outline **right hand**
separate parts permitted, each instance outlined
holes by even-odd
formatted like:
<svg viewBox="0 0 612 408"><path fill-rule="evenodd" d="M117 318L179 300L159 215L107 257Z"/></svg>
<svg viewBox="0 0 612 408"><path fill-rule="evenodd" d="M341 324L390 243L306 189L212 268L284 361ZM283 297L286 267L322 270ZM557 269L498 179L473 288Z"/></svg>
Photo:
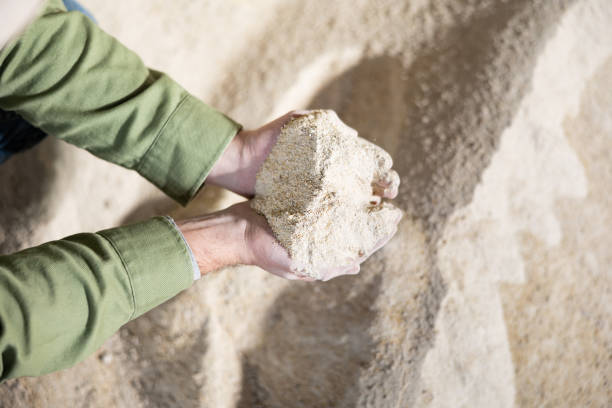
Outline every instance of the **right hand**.
<svg viewBox="0 0 612 408"><path fill-rule="evenodd" d="M265 218L250 208L249 202L241 202L219 212L176 222L191 250L202 274L228 266L241 264L257 266L277 276L290 280L298 280L313 281L314 279L297 272L287 252L277 241ZM359 259L349 265L320 272L324 281L346 274L355 274L359 272Z"/></svg>
<svg viewBox="0 0 612 408"><path fill-rule="evenodd" d="M242 262L260 267L268 272L286 279L295 280L314 281L315 279L299 273L294 265L287 252L275 238L271 229L265 218L251 209L248 202L243 202L228 208L237 216L245 221L245 230L244 234L246 251ZM396 232L384 238L368 253L344 266L331 268L325 270L317 271L323 282L344 275L353 275L359 273L360 269L359 264L364 261L374 252L388 242Z"/></svg>

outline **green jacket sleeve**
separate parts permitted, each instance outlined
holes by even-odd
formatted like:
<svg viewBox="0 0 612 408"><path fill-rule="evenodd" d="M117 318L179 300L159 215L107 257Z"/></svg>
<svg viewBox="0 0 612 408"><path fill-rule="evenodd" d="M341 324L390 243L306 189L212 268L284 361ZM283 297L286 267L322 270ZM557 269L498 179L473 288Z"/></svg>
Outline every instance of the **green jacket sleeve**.
<svg viewBox="0 0 612 408"><path fill-rule="evenodd" d="M192 284L193 280L191 260L180 233L167 218L159 217L137 224L103 231L93 234L79 234L0 258L0 381L9 378L39 375L70 366L83 359L95 350L122 325L175 295Z"/></svg>
<svg viewBox="0 0 612 408"><path fill-rule="evenodd" d="M21 36L0 51L0 109L15 111L31 123L52 135L83 148L104 159L137 171L177 201L184 204L198 191L211 168L241 126L198 100L164 74L146 68L139 57L103 31L80 12L66 12L61 0L52 0L47 2L42 13Z"/></svg>

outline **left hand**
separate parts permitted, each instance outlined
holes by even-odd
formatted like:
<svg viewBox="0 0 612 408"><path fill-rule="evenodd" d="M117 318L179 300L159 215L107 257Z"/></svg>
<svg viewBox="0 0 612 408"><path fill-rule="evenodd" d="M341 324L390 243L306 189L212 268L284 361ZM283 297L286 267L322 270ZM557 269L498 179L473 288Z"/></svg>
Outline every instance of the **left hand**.
<svg viewBox="0 0 612 408"><path fill-rule="evenodd" d="M305 115L309 111L292 111L255 130L242 130L235 136L210 172L207 178L208 183L222 187L246 197L252 197L255 193L255 182L257 172L269 154L277 140L283 126L293 118Z"/></svg>
<svg viewBox="0 0 612 408"><path fill-rule="evenodd" d="M308 114L309 110L294 110L255 130L241 130L230 143L209 174L207 178L208 183L222 187L249 198L255 194L255 188L256 174L275 144L284 125L292 119ZM397 194L398 177L396 173L389 169L389 175L395 177L390 177L386 180L378 181L375 187L375 194L383 197L393 199Z"/></svg>

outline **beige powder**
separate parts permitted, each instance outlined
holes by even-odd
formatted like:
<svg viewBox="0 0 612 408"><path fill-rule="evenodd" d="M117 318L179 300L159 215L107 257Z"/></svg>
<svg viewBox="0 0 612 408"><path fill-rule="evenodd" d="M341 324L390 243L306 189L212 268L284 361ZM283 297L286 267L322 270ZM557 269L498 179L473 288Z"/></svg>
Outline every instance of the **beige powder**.
<svg viewBox="0 0 612 408"><path fill-rule="evenodd" d="M297 106L333 107L341 118L391 153L403 185L395 204L408 214L384 251L363 265L361 275L324 284L304 284L277 279L252 266L209 275L171 301L127 324L94 355L72 368L39 377L5 381L0 386L0 407L96 406L277 407L468 407L607 406L612 399L611 316L612 176L612 65L603 62L612 56L612 9L608 0L510 1L440 0L238 1L174 2L82 0L105 29L143 57L147 65L166 72L196 96L253 129ZM170 211L174 204L136 173L103 161L71 145L48 137L42 144L5 162L0 173L0 225L5 253L82 231L93 231ZM208 185L192 204L171 214L179 219L220 210L242 199ZM102 352L113 355L111 364L103 364ZM586 179L575 178L582 167Z"/></svg>
<svg viewBox="0 0 612 408"><path fill-rule="evenodd" d="M395 232L397 220L401 217L401 211L373 194L373 189L380 180L395 184L399 183L396 173L391 170L392 160L389 154L379 147L358 136L356 131L343 123L333 111L319 110L292 120L283 127L277 142L258 173L255 187L256 195L251 205L257 211L265 216L281 245L288 250L297 271L319 280L326 269L347 266L375 251L384 240Z"/></svg>

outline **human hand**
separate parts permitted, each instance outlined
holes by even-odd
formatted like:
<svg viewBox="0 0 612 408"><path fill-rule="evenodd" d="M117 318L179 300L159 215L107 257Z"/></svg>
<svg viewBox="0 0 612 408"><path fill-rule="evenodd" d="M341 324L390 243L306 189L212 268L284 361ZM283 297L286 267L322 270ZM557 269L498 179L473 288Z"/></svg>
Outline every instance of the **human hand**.
<svg viewBox="0 0 612 408"><path fill-rule="evenodd" d="M283 126L292 119L308 114L309 110L294 110L255 130L242 130L235 136L208 175L207 182L224 188L247 197L253 197L257 172L269 154L277 140ZM375 193L386 198L394 198L397 194L397 187L399 179L394 171L390 170L389 177L381 180L375 188Z"/></svg>
<svg viewBox="0 0 612 408"><path fill-rule="evenodd" d="M242 202L215 213L176 222L192 252L202 275L214 270L227 266L241 264L258 266L267 271L281 277L292 280L306 278L294 272L291 260L287 252L276 240L265 218L251 209L248 202Z"/></svg>
<svg viewBox="0 0 612 408"><path fill-rule="evenodd" d="M251 209L248 202L241 202L221 211L204 216L178 221L177 224L193 253L202 275L222 267L240 264L257 266L277 276L290 280L297 280L314 281L310 277L300 274L290 258L286 250L279 244L265 218ZM383 239L368 253L344 266L320 271L321 280L326 281L342 275L357 274L360 269L359 264L381 247L394 235L395 231Z"/></svg>
<svg viewBox="0 0 612 408"><path fill-rule="evenodd" d="M278 242L264 217L252 210L248 202L241 202L221 211L204 216L178 221L177 224L193 253L202 275L222 267L240 264L257 266L277 276L290 280L299 280L312 281L313 279L298 273L287 252ZM321 273L323 280L328 280L341 275L358 273L359 269L358 262L339 268L331 268Z"/></svg>
<svg viewBox="0 0 612 408"><path fill-rule="evenodd" d="M293 118L305 115L309 111L292 111L255 130L241 130L234 138L211 170L207 178L207 182L224 188L247 197L252 197L254 193L256 174L276 142L283 126Z"/></svg>
<svg viewBox="0 0 612 408"><path fill-rule="evenodd" d="M230 144L209 175L207 181L246 196L253 196L257 172L269 154L277 140L282 128L289 120L309 113L309 111L292 111L256 130L241 131ZM255 213L246 202L230 208L233 214L244 221L245 228L244 257L240 263L256 265L276 275L289 279L313 280L298 273L287 252L276 240L265 218ZM393 198L398 194L399 177L395 171L391 169L391 158L384 150L363 139L359 139L366 149L371 150L380 163L381 173L373 183L373 197ZM395 229L392 234L381 239L371 250L341 267L330 268L323 271L317 271L321 279L325 281L341 275L359 273L359 264L388 242L395 233Z"/></svg>

